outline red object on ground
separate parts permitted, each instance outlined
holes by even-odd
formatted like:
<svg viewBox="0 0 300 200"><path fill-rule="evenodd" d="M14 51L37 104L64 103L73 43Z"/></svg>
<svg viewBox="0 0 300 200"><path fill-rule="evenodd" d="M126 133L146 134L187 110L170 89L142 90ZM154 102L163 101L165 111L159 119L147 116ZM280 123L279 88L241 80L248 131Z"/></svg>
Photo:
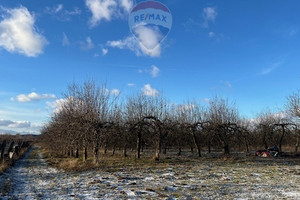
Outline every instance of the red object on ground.
<svg viewBox="0 0 300 200"><path fill-rule="evenodd" d="M265 157L269 158L272 157L269 151L267 150L259 150L257 151L256 152L256 156L261 157Z"/></svg>

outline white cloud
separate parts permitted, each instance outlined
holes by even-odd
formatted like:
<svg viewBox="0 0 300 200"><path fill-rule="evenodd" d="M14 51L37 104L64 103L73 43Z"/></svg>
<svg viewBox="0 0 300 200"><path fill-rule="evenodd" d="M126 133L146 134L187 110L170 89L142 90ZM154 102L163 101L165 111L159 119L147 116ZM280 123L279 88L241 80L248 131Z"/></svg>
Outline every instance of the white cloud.
<svg viewBox="0 0 300 200"><path fill-rule="evenodd" d="M92 14L92 18L90 19L90 23L91 27L93 27L97 25L103 20L109 21L113 19L114 18L120 18L125 15L123 13L128 14L131 10L133 6L133 0L87 0L85 1L86 5L91 12Z"/></svg>
<svg viewBox="0 0 300 200"><path fill-rule="evenodd" d="M160 72L160 70L157 66L153 65L152 65L150 70L146 69L144 70L140 69L139 68L138 73L146 73L150 74L153 78L159 77L158 76Z"/></svg>
<svg viewBox="0 0 300 200"><path fill-rule="evenodd" d="M112 17L115 12L117 4L115 0L86 0L86 5L92 13L92 17L90 21L91 26L93 27L97 25L101 20L105 20L110 21Z"/></svg>
<svg viewBox="0 0 300 200"><path fill-rule="evenodd" d="M47 107L52 110L53 110L53 113L57 113L61 112L64 106L68 101L68 99L58 99L53 102L46 102Z"/></svg>
<svg viewBox="0 0 300 200"><path fill-rule="evenodd" d="M210 22L214 22L218 14L215 7L207 7L203 9L204 26L204 27L208 27L208 23Z"/></svg>
<svg viewBox="0 0 300 200"><path fill-rule="evenodd" d="M123 7L123 9L129 13L131 10L133 6L133 1L131 0L120 0L121 7Z"/></svg>
<svg viewBox="0 0 300 200"><path fill-rule="evenodd" d="M137 40L134 36L129 36L123 40L109 41L107 43L108 46L115 48L123 49L127 49L133 52L138 56L146 55L152 57L159 57L161 54L161 46L159 43L154 49L150 50L147 49L139 42Z"/></svg>
<svg viewBox="0 0 300 200"><path fill-rule="evenodd" d="M203 16L205 20L210 21L214 21L216 17L218 14L216 10L216 8L212 7L207 7L203 9Z"/></svg>
<svg viewBox="0 0 300 200"><path fill-rule="evenodd" d="M42 53L43 53L43 49L47 43L45 37L39 33L35 27L35 20L34 16L29 13L28 9L24 7L13 9L3 9L6 15L0 23L0 46L6 50L11 53L19 53L29 57L35 57Z"/></svg>
<svg viewBox="0 0 300 200"><path fill-rule="evenodd" d="M196 106L193 104L185 104L181 105L178 105L177 108L178 111L187 111L191 110Z"/></svg>
<svg viewBox="0 0 300 200"><path fill-rule="evenodd" d="M138 42L135 38L134 36L130 36L132 37L128 37L123 40L109 41L107 43L108 46L115 48L124 49L128 49L132 51L138 56L144 55L140 47Z"/></svg>
<svg viewBox="0 0 300 200"><path fill-rule="evenodd" d="M48 14L56 15L63 10L63 6L64 8L63 4L58 4L52 7L47 7L45 8L45 12Z"/></svg>
<svg viewBox="0 0 300 200"><path fill-rule="evenodd" d="M0 126L7 126L13 123L14 123L14 122L10 120L6 120L0 119Z"/></svg>
<svg viewBox="0 0 300 200"><path fill-rule="evenodd" d="M85 42L81 42L81 48L82 50L86 50L86 51L94 48L94 45L92 39L89 37L87 37Z"/></svg>
<svg viewBox="0 0 300 200"><path fill-rule="evenodd" d="M62 45L65 46L69 46L70 44L70 42L66 34L64 32L63 34Z"/></svg>
<svg viewBox="0 0 300 200"><path fill-rule="evenodd" d="M131 83L126 84L129 86L127 87L133 87L137 84Z"/></svg>
<svg viewBox="0 0 300 200"><path fill-rule="evenodd" d="M65 7L61 4L59 4L53 7L46 7L45 13L52 15L57 19L63 21L69 21L71 18L71 16L79 15L81 14L81 10L79 8L75 7L71 10L62 9Z"/></svg>
<svg viewBox="0 0 300 200"><path fill-rule="evenodd" d="M5 120L1 120L0 118L0 126L4 127L13 128L26 128L31 127L31 122L27 121L17 121Z"/></svg>
<svg viewBox="0 0 300 200"><path fill-rule="evenodd" d="M135 49L135 47L137 44L137 42L133 36L129 37L125 38L127 39L122 40L112 41L108 41L107 44L108 46L116 48L123 49L127 48L131 50L131 49Z"/></svg>
<svg viewBox="0 0 300 200"><path fill-rule="evenodd" d="M160 47L160 42L162 41L163 37L158 29L159 28L153 28L142 26L138 27L134 30L134 31L141 47L145 47L143 49L145 50L142 50L148 53L146 54L157 54L156 49L158 47ZM160 54L160 51L159 52Z"/></svg>
<svg viewBox="0 0 300 200"><path fill-rule="evenodd" d="M150 72L152 76L153 78L154 76L154 78L158 76L160 72L160 69L154 65L151 66L151 71Z"/></svg>
<svg viewBox="0 0 300 200"><path fill-rule="evenodd" d="M31 127L31 122L27 121L18 121L14 123L9 125L8 127L11 128L26 128Z"/></svg>
<svg viewBox="0 0 300 200"><path fill-rule="evenodd" d="M81 10L79 8L75 7L74 6L73 10L64 10L64 13L65 17L73 16L76 15L80 15L81 14Z"/></svg>
<svg viewBox="0 0 300 200"><path fill-rule="evenodd" d="M112 89L110 92L110 94L117 96L121 93L120 92L118 89Z"/></svg>
<svg viewBox="0 0 300 200"><path fill-rule="evenodd" d="M150 84L146 84L142 89L142 91L144 95L154 97L158 95L159 93L156 89L152 88Z"/></svg>
<svg viewBox="0 0 300 200"><path fill-rule="evenodd" d="M104 56L108 53L108 49L104 48L102 48L102 55Z"/></svg>
<svg viewBox="0 0 300 200"><path fill-rule="evenodd" d="M53 94L38 94L34 92L31 93L26 95L27 94L21 94L16 97L16 102L17 101L20 102L24 102L37 101L49 99L53 99L58 98ZM14 98L11 98L12 101L15 100Z"/></svg>
<svg viewBox="0 0 300 200"><path fill-rule="evenodd" d="M63 8L63 5L62 4L58 4L54 10L55 14L56 13L60 12Z"/></svg>

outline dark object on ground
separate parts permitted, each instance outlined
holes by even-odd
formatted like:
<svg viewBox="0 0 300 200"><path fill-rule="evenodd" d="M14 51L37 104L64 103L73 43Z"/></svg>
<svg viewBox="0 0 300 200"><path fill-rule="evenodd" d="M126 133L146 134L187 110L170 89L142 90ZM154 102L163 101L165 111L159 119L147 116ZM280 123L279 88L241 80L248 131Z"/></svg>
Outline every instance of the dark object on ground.
<svg viewBox="0 0 300 200"><path fill-rule="evenodd" d="M277 157L283 153L284 152L279 152L279 148L276 146L269 148L265 150L260 150L256 151L255 155L259 157L269 157L267 158L273 157Z"/></svg>

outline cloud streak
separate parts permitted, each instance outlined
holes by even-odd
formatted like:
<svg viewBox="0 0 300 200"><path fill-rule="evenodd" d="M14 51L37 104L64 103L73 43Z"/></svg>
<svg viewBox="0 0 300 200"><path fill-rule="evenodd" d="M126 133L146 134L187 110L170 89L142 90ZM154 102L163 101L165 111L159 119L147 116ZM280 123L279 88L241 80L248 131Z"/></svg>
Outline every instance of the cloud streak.
<svg viewBox="0 0 300 200"><path fill-rule="evenodd" d="M156 66L154 65L152 65L150 70L147 69L143 70L141 69L137 71L140 73L146 73L150 74L153 78L155 78L159 76L161 70Z"/></svg>
<svg viewBox="0 0 300 200"><path fill-rule="evenodd" d="M0 119L0 127L15 128L27 128L31 127L31 122L27 121L18 121L6 120Z"/></svg>
<svg viewBox="0 0 300 200"><path fill-rule="evenodd" d="M70 42L66 34L64 33L63 32L62 46L69 46L70 44Z"/></svg>
<svg viewBox="0 0 300 200"><path fill-rule="evenodd" d="M52 94L40 94L33 92L29 94L21 94L19 95L15 98L11 98L12 101L16 100L16 101L24 103L25 102L38 101L50 99L55 99L57 98L56 95Z"/></svg>
<svg viewBox="0 0 300 200"><path fill-rule="evenodd" d="M272 64L270 64L272 65L268 67L261 70L260 75L267 75L271 73L282 65L282 63L281 62L277 62Z"/></svg>

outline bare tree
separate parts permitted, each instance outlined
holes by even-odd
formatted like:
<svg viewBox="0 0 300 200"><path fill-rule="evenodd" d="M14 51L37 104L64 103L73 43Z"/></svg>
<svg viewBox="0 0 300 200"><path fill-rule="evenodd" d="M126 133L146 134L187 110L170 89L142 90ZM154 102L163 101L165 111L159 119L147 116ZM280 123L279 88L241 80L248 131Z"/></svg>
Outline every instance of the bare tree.
<svg viewBox="0 0 300 200"><path fill-rule="evenodd" d="M233 104L229 104L228 100L219 97L215 97L214 99L210 101L208 111L208 115L210 123L210 127L213 132L214 132L214 136L222 143L224 151L224 154L229 154L230 152L230 146L235 136L238 132L237 132L239 117L238 111L235 105Z"/></svg>
<svg viewBox="0 0 300 200"><path fill-rule="evenodd" d="M289 114L293 117L294 117L294 123L298 125L299 125L300 119L300 90L296 91L298 92L295 92L287 98L287 101L286 108ZM299 132L296 127L295 134L296 139L295 148L295 152L299 151L298 150L300 138L300 132Z"/></svg>

